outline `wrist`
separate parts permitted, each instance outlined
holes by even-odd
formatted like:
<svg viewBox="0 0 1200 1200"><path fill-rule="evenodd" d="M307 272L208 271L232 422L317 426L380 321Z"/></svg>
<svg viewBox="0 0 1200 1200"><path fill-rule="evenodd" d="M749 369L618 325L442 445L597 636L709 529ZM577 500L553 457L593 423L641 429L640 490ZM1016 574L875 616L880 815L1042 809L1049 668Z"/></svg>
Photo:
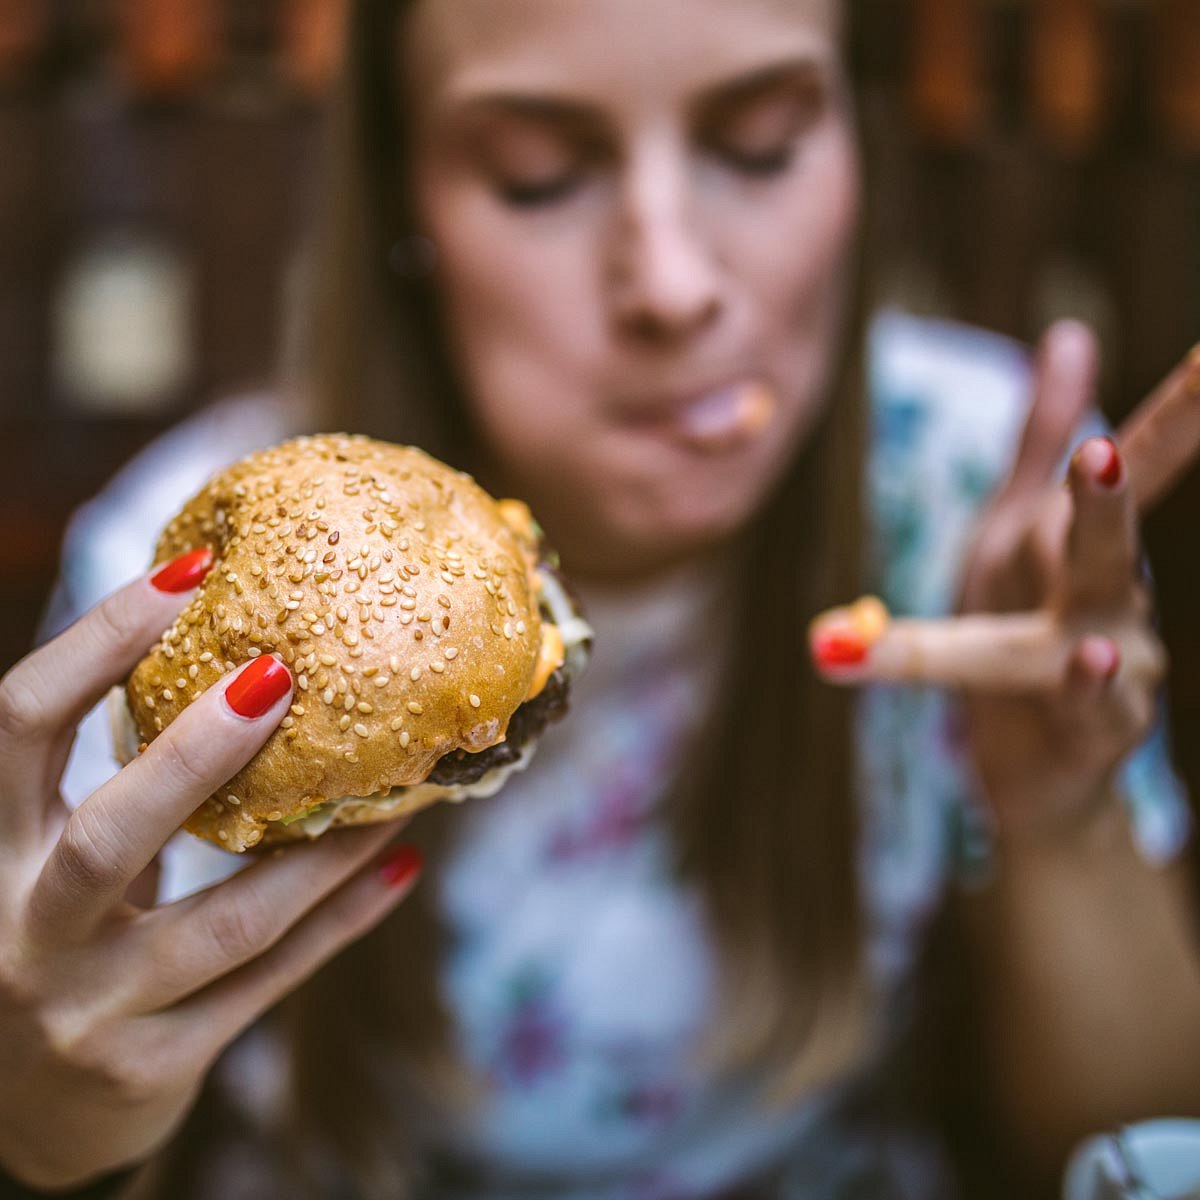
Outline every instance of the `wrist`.
<svg viewBox="0 0 1200 1200"><path fill-rule="evenodd" d="M1128 818L1116 788L1107 784L1085 803L1072 805L1069 812L1054 814L1041 813L997 819L994 834L995 851L1000 861L1005 863L1070 862L1080 866L1107 861L1128 848L1130 837Z"/></svg>

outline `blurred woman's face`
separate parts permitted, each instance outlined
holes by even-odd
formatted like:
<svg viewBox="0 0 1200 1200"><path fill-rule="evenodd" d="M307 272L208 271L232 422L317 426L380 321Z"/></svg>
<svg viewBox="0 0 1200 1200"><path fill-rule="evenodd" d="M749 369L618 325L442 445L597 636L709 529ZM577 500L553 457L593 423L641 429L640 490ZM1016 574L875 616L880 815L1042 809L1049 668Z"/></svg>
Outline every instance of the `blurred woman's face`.
<svg viewBox="0 0 1200 1200"><path fill-rule="evenodd" d="M488 458L481 467L490 485L527 499L577 572L644 572L713 546L743 525L759 506L819 412L840 330L850 249L857 221L858 173L848 96L841 70L836 0L416 0L406 29L404 75L411 83L417 209L438 250L438 277L451 338Z"/></svg>

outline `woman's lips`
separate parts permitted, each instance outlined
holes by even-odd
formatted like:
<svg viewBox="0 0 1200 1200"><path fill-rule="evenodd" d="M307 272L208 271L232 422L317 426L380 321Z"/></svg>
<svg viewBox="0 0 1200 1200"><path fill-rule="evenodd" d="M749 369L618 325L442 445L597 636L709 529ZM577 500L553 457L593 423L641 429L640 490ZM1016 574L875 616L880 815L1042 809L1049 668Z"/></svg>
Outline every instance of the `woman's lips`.
<svg viewBox="0 0 1200 1200"><path fill-rule="evenodd" d="M779 405L778 396L774 389L761 380L747 380L708 392L673 406L669 411L634 417L632 423L668 438L694 451L715 454L741 448L756 439L773 421Z"/></svg>

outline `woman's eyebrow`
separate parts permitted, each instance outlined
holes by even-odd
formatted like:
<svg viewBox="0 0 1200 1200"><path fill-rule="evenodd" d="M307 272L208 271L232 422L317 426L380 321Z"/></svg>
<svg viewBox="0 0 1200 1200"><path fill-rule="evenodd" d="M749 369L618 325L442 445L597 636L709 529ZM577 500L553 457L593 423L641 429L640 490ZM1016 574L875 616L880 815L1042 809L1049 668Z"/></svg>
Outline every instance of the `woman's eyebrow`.
<svg viewBox="0 0 1200 1200"><path fill-rule="evenodd" d="M458 116L469 118L494 114L507 115L575 131L594 133L606 130L609 124L601 112L592 106L555 96L536 93L496 91L476 94L465 98L455 106Z"/></svg>
<svg viewBox="0 0 1200 1200"><path fill-rule="evenodd" d="M831 62L817 57L798 57L784 60L765 66L705 88L692 105L693 113L706 115L719 108L736 106L787 85L811 85L825 82L830 75Z"/></svg>

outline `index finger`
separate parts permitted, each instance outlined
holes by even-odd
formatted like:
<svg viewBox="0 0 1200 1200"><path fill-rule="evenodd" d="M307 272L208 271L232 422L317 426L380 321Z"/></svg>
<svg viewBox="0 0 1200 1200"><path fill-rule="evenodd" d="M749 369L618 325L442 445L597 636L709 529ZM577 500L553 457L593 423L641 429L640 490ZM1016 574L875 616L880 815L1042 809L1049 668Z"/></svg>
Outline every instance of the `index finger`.
<svg viewBox="0 0 1200 1200"><path fill-rule="evenodd" d="M30 897L29 915L37 930L56 938L69 929L72 937L84 934L117 904L129 886L188 817L253 757L283 718L291 702L293 683L289 669L275 657L263 654L195 699L145 750L91 796L71 816L49 856Z"/></svg>
<svg viewBox="0 0 1200 1200"><path fill-rule="evenodd" d="M848 684L885 683L913 683L966 688L978 692L1025 693L1049 690L1061 679L1067 663L1069 647L1051 614L1040 612L1012 614L971 614L939 619L893 619L873 640L865 641L844 624L846 618L837 610L815 621L811 636L812 656L830 682Z"/></svg>
<svg viewBox="0 0 1200 1200"><path fill-rule="evenodd" d="M1139 513L1145 514L1166 494L1189 467L1200 448L1200 346L1197 346L1152 394L1138 406L1122 424L1115 438L1130 471L1130 483Z"/></svg>
<svg viewBox="0 0 1200 1200"><path fill-rule="evenodd" d="M4 780L5 803L0 806L0 843L12 846L38 834L51 802L57 803L58 783L77 723L108 689L122 678L173 621L212 565L212 551L203 546L118 589L51 641L22 660L0 681L0 779Z"/></svg>
<svg viewBox="0 0 1200 1200"><path fill-rule="evenodd" d="M1009 479L1002 494L1002 500L1028 494L1040 494L1055 474L1081 421L1094 400L1099 351L1095 336L1087 326L1079 322L1063 320L1054 324L1043 337L1036 360L1035 392Z"/></svg>

